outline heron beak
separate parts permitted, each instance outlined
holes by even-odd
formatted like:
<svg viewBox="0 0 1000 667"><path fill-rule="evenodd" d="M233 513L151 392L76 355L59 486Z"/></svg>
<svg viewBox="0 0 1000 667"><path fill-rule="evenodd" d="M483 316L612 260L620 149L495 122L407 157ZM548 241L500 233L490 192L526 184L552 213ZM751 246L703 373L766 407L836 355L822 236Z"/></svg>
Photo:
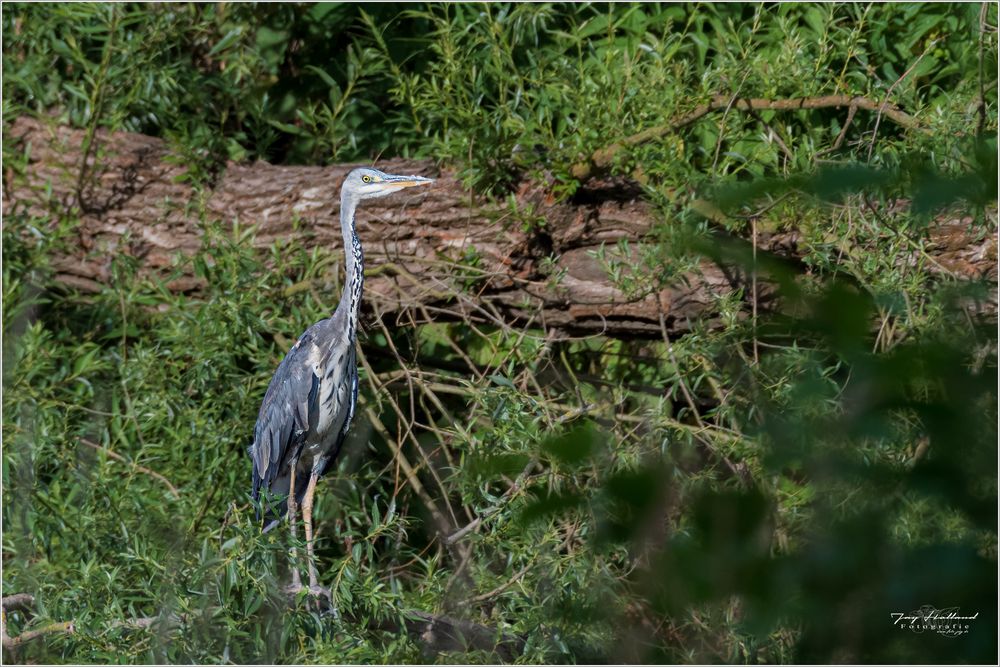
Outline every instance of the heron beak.
<svg viewBox="0 0 1000 667"><path fill-rule="evenodd" d="M393 191L415 186L433 183L434 179L417 176L394 176L389 179L387 179L380 184L385 188Z"/></svg>

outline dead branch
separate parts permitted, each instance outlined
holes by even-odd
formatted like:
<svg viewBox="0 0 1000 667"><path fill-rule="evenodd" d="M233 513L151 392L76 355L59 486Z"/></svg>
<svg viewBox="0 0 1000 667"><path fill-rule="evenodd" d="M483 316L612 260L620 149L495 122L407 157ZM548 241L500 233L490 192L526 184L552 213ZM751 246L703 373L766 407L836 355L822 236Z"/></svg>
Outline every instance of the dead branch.
<svg viewBox="0 0 1000 667"><path fill-rule="evenodd" d="M74 624L70 622L57 622L37 629L25 631L14 637L10 637L7 632L7 610L24 610L34 605L34 596L24 593L20 593L2 597L2 609L0 609L0 642L4 648L12 652L24 644L49 634L72 634L75 630Z"/></svg>
<svg viewBox="0 0 1000 667"><path fill-rule="evenodd" d="M833 95L805 98L773 100L753 98L737 98L734 102L731 96L717 95L710 101L679 117L666 125L653 127L609 145L593 153L588 160L575 165L572 170L573 176L582 181L592 176L606 171L619 153L627 147L641 144L657 139L691 124L712 112L732 108L752 112L764 110L784 111L847 107L866 110L880 113L899 125L910 130L923 130L919 120L886 101L880 103L864 97L843 95Z"/></svg>
<svg viewBox="0 0 1000 667"><path fill-rule="evenodd" d="M19 593L8 596L2 597L2 609L11 611L28 608L34 604L34 598L32 595L24 593Z"/></svg>
<svg viewBox="0 0 1000 667"><path fill-rule="evenodd" d="M14 649L28 642L50 634L71 634L75 632L75 628L73 622L57 622L35 630L26 631L14 637L3 636L3 647L10 649Z"/></svg>

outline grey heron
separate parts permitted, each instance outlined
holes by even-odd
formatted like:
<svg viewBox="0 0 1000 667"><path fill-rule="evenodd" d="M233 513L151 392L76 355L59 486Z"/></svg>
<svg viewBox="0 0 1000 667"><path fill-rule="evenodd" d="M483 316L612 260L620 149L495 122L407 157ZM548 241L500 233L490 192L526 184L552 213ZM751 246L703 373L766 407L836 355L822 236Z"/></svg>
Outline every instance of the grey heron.
<svg viewBox="0 0 1000 667"><path fill-rule="evenodd" d="M353 418L358 393L358 378L355 346L359 308L363 289L363 249L355 227L355 214L360 201L385 196L402 189L434 182L424 177L391 175L372 168L358 168L347 174L341 189L340 220L346 256L346 277L340 302L332 315L308 328L281 361L271 380L262 402L249 451L253 461L253 500L259 503L262 490L272 497L287 497L287 501L268 511L266 532L275 527L287 509L293 543L290 552L292 563L292 589L301 590L297 559L296 511L300 505L304 520L310 592L320 592L314 559L312 513L316 482L340 452Z"/></svg>

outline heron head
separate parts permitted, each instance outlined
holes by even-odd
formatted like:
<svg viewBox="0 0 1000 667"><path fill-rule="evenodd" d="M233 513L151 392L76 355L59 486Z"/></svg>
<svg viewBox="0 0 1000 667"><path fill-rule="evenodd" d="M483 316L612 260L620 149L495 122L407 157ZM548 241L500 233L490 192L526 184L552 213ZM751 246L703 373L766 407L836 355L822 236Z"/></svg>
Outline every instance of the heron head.
<svg viewBox="0 0 1000 667"><path fill-rule="evenodd" d="M361 199L367 199L381 197L406 188L421 185L432 183L433 179L416 176L387 174L373 168L359 168L351 171L345 179L342 188L342 195Z"/></svg>

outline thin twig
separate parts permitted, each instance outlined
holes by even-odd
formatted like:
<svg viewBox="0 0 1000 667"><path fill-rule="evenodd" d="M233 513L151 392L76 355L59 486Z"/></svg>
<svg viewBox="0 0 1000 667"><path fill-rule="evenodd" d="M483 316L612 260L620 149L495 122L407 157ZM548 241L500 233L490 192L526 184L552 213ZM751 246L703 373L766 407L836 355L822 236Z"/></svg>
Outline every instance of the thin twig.
<svg viewBox="0 0 1000 667"><path fill-rule="evenodd" d="M94 145L94 140L104 106L106 76L109 69L112 55L118 31L119 15L119 8L113 6L110 10L112 15L107 38L103 50L102 57L90 102L91 115L89 119L82 147L82 156L76 186L77 203L86 211L87 207L83 193L88 173L87 164L90 158Z"/></svg>
<svg viewBox="0 0 1000 667"><path fill-rule="evenodd" d="M170 614L165 616L156 616L125 619L116 621L109 626L112 629L147 629L155 625L177 626L188 620L188 614Z"/></svg>
<svg viewBox="0 0 1000 667"><path fill-rule="evenodd" d="M754 109L747 109L748 113L763 126L770 134L773 139L778 145L785 157L785 164L783 170L787 174L788 163L794 160L794 155L778 131L768 123Z"/></svg>
<svg viewBox="0 0 1000 667"><path fill-rule="evenodd" d="M502 592L519 581L529 570L534 563L529 562L507 581L488 592L470 598L459 603L459 606L467 606L488 600Z"/></svg>
<svg viewBox="0 0 1000 667"><path fill-rule="evenodd" d="M523 485L535 462L533 461L527 465L514 482L501 497L499 502L495 505L481 512L473 521L445 538L445 543L449 545L454 544L478 528L482 523L486 519L500 511L517 493Z"/></svg>
<svg viewBox="0 0 1000 667"><path fill-rule="evenodd" d="M753 269L751 279L752 319L753 343L753 352L755 364L759 364L758 333L758 285L757 280L758 276L757 267L758 234L758 222L756 217L752 221L752 253Z"/></svg>
<svg viewBox="0 0 1000 667"><path fill-rule="evenodd" d="M693 416L699 427L705 428L705 425L696 406L692 395L688 389L687 385L681 374L681 367L673 350L673 346L668 333L665 314L661 312L659 317L662 337L664 341L668 354L669 359L674 368L677 375L679 385L686 402Z"/></svg>
<svg viewBox="0 0 1000 667"><path fill-rule="evenodd" d="M428 470L441 492L441 496L451 518L451 525L457 524L458 520L448 499L448 493L443 481L433 463L425 452L419 440L413 432L413 427L416 421L412 402L410 408L410 420L403 419L403 414L395 400L390 400L399 418L407 423L407 431L401 438L408 437L427 464ZM392 335L381 319L377 321L382 329L387 345L394 356L400 368L407 369L406 363L397 349L392 339ZM410 386L409 394L412 400L414 394L412 378L407 375L407 381ZM366 367L370 373L371 369L366 363Z"/></svg>
<svg viewBox="0 0 1000 667"><path fill-rule="evenodd" d="M896 86L910 74L924 57L937 42L937 40L931 40L923 52L914 62L890 87L887 91L881 106L879 107L868 153L867 159L870 163L873 154L874 146L876 142L878 131L883 113Z"/></svg>
<svg viewBox="0 0 1000 667"><path fill-rule="evenodd" d="M365 403L365 410L374 428L390 447L397 458L403 471L414 490L431 513L442 535L448 534L452 529L452 525L424 487L416 473L416 469L409 463L402 451L402 447L396 438L391 437L381 420L364 398L359 396L359 400ZM376 381L376 375L363 355L359 355L359 359L366 371L366 375L376 395L384 395ZM394 400L389 402L400 419L404 419L402 412ZM411 431L409 435L411 442L416 442L416 436Z"/></svg>
<svg viewBox="0 0 1000 667"><path fill-rule="evenodd" d="M987 110L985 98L984 63L985 32L985 27L988 8L991 3L983 2L981 6L980 15L979 45L978 54L979 104L978 113L979 119L977 125L977 136L982 136L986 124L987 116Z"/></svg>
<svg viewBox="0 0 1000 667"><path fill-rule="evenodd" d="M104 446L95 443L84 438L80 438L80 442L91 448L95 449L104 453L109 457L124 463L130 464L138 471L150 475L165 484L175 499L180 499L180 494L177 488L164 476L146 467L136 463Z"/></svg>
<svg viewBox="0 0 1000 667"><path fill-rule="evenodd" d="M712 173L715 173L721 148L725 133L726 121L733 105L735 104L739 96L739 93L751 71L748 69L745 73L739 85L732 95L730 100L723 112L723 116L719 128L719 133L715 148L713 161L711 169Z"/></svg>
<svg viewBox="0 0 1000 667"><path fill-rule="evenodd" d="M414 492L418 496L430 513L438 532L442 536L449 534L453 529L452 525L441 511L420 480L417 472L404 455L399 442L389 434L385 426L363 396L359 396L359 401L364 407L366 415L375 430L391 448L395 457ZM468 552L459 548L456 553L451 554L457 561L461 562L468 559ZM371 368L364 362L369 380L373 382ZM445 544L446 548L452 546Z"/></svg>
<svg viewBox="0 0 1000 667"><path fill-rule="evenodd" d="M856 105L853 104L848 107L848 113L841 130L835 140L832 146L816 153L814 157L819 159L819 157L835 151L840 147L853 120L858 108Z"/></svg>

